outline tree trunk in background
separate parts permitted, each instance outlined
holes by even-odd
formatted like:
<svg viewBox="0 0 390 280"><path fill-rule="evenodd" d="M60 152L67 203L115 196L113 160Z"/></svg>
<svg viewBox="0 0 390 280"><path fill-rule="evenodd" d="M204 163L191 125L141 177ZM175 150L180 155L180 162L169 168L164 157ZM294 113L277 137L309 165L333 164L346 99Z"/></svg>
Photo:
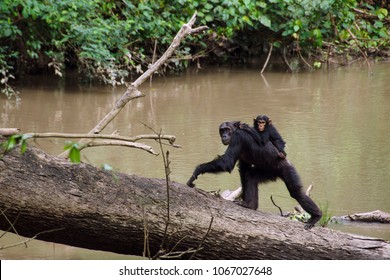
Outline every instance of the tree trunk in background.
<svg viewBox="0 0 390 280"><path fill-rule="evenodd" d="M0 229L11 231L5 216L11 221L17 220L14 226L19 234L28 237L50 230L60 230L39 234L37 239L66 244L79 247L142 256L146 247L150 252L150 256L154 255L162 248L167 252L180 254L182 258L189 258L193 255L184 251L201 247L194 257L201 259L390 259L390 244L380 239L358 236L323 228L316 227L309 231L303 230L303 224L279 216L246 209L197 189L193 189L178 183L170 183L170 219L165 239L167 215L167 200L166 181L159 179L142 178L134 175L127 175L99 169L87 164L72 164L62 159L48 155L36 148L30 147L22 156L17 149L5 155L0 161L0 209L5 214L0 217Z"/></svg>

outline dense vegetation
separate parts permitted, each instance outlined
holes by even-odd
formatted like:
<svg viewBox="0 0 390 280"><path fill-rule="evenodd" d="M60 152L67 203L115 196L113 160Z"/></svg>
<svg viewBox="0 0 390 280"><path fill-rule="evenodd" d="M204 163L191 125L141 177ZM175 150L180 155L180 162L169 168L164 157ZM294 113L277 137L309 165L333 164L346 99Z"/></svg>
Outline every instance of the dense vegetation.
<svg viewBox="0 0 390 280"><path fill-rule="evenodd" d="M131 73L141 72L152 62L154 54L159 55L165 50L182 24L188 21L194 11L198 12L198 25L206 25L210 27L208 32L188 39L178 51L167 67L175 70L188 66L190 62L202 60L244 62L251 56L266 54L271 46L285 57L299 54L301 58L316 54L316 66L320 68L321 64L329 58L324 55L359 53L365 56L372 54L379 55L390 47L388 5L387 1L375 0L369 1L347 0L265 0L259 1L241 0L43 0L1 0L0 5L0 75L2 92L10 95L14 92L9 85L10 79L17 75L47 71L52 71L61 77L67 69L77 69L83 78L96 79L113 84L123 83L125 78Z"/></svg>

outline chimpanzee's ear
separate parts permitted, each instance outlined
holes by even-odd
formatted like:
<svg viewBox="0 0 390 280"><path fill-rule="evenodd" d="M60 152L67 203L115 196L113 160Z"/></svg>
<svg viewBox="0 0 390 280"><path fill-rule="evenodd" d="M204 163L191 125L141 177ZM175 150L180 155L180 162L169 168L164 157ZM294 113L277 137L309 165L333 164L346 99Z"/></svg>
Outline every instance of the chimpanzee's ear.
<svg viewBox="0 0 390 280"><path fill-rule="evenodd" d="M272 125L272 120L270 119L268 119L267 123L268 125Z"/></svg>

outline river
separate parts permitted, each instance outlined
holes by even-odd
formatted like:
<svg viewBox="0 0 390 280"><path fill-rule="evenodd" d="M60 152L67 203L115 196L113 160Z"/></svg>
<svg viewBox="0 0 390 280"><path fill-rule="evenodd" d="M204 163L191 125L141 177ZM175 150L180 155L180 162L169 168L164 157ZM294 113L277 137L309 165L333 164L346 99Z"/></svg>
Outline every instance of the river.
<svg viewBox="0 0 390 280"><path fill-rule="evenodd" d="M180 148L164 147L170 151L172 180L185 183L197 164L208 161L223 153L226 147L221 144L217 128L222 121L239 120L250 124L258 114L265 114L269 116L287 143L286 151L289 159L296 167L306 187L313 183L312 198L321 205L329 204L330 215L343 215L379 209L390 213L390 126L388 114L390 110L390 63L373 63L371 70L365 65L356 65L346 68L293 74L267 71L262 77L259 69L210 67L196 71L191 69L179 76L154 77L152 84L146 83L139 89L147 96L132 101L103 132L110 133L117 129L122 135L152 134L150 127L165 134L175 134ZM20 91L21 101L9 100L0 95L0 127L18 127L24 132L50 132L87 133L109 111L116 99L121 96L126 88L97 85L82 86L77 83L77 77L68 77L65 82L52 77L28 77L16 88ZM164 178L164 167L160 156L156 157L142 151L120 147L87 148L82 154L82 160L97 166L108 164L118 171L149 177ZM93 251L40 241L31 241L27 248L20 246L0 251L0 259L112 259L129 257L105 252ZM277 214L279 210L270 201L271 194L275 201L285 212L291 211L296 203L289 195L282 181L260 186L260 210ZM240 183L236 168L231 174L201 175L196 182L198 187L209 190L236 189ZM379 237L390 240L390 225L376 225L332 224L331 228L354 233ZM49 153L58 154L63 151L64 139L38 140L35 144ZM0 245L18 242L18 237L7 233L0 241ZM157 143L148 141L155 149L159 151Z"/></svg>

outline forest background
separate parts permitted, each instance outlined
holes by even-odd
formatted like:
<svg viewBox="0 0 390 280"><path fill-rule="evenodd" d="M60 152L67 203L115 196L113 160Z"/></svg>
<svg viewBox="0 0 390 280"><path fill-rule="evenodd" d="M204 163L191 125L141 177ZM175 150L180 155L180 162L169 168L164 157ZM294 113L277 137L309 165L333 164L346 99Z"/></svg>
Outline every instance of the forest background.
<svg viewBox="0 0 390 280"><path fill-rule="evenodd" d="M4 0L0 2L0 86L2 94L12 97L17 94L12 84L25 74L51 73L63 77L68 70L77 71L82 81L98 81L114 85L124 84L129 75L138 74L146 70L152 62L164 52L181 26L197 11L197 25L208 25L209 30L202 34L189 37L160 71L180 71L192 65L199 66L211 63L236 63L247 64L254 60L264 59L273 50L273 59L280 58L288 71L297 71L303 68L323 68L332 61L347 64L355 58L390 58L390 19L388 13L390 3L382 0L359 1L355 0L266 0L262 1L240 0L146 0L142 1L126 0Z"/></svg>

